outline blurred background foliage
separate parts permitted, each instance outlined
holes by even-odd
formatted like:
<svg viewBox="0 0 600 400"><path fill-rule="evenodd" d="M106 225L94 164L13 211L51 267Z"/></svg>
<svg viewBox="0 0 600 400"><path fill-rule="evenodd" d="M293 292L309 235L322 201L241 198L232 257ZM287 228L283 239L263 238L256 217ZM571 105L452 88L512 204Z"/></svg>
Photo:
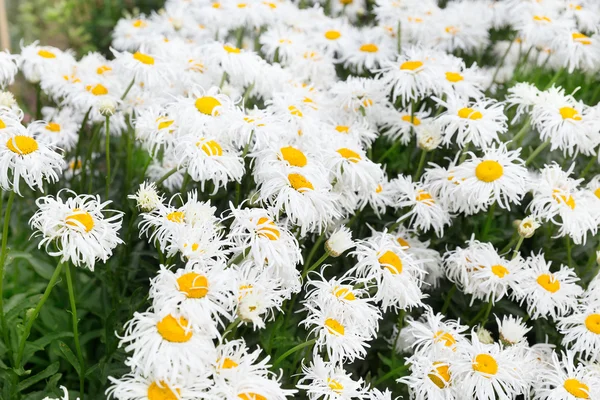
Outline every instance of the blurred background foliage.
<svg viewBox="0 0 600 400"><path fill-rule="evenodd" d="M118 19L125 15L135 15L160 9L164 5L164 0L5 0L9 22L12 52L18 52L22 40L26 45L38 39L40 44L72 49L80 56L90 51L99 51L105 54L108 52L111 40L111 31Z"/></svg>

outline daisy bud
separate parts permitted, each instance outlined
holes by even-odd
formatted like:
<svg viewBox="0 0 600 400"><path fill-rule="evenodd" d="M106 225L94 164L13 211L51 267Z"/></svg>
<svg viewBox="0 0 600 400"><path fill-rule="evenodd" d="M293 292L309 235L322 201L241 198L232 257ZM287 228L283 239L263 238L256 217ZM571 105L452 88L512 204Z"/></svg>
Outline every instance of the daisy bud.
<svg viewBox="0 0 600 400"><path fill-rule="evenodd" d="M490 331L489 331L481 326L480 325L477 329L476 333L478 338L481 343L486 344L490 344L494 343L494 341L491 335Z"/></svg>
<svg viewBox="0 0 600 400"><path fill-rule="evenodd" d="M596 260L598 265L600 265L600 251L596 251Z"/></svg>
<svg viewBox="0 0 600 400"><path fill-rule="evenodd" d="M442 138L441 133L437 125L431 124L431 125L418 131L417 135L418 147L425 151L431 151L437 148L441 142Z"/></svg>
<svg viewBox="0 0 600 400"><path fill-rule="evenodd" d="M325 248L330 255L334 257L338 257L347 250L351 248L356 247L352 239L351 231L347 227L343 226L334 231L325 244Z"/></svg>
<svg viewBox="0 0 600 400"><path fill-rule="evenodd" d="M496 320L499 328L500 340L503 344L507 346L511 346L520 343L525 340L526 340L525 336L532 328L527 327L520 317L504 316L501 322L496 316Z"/></svg>
<svg viewBox="0 0 600 400"><path fill-rule="evenodd" d="M129 195L128 198L136 200L138 208L146 213L155 209L162 203L163 199L161 195L160 196L156 189L155 183L143 182L140 186L137 192L133 195Z"/></svg>
<svg viewBox="0 0 600 400"><path fill-rule="evenodd" d="M12 108L15 104L16 106L16 101L14 95L10 92L6 91L2 91L1 93L0 91L0 106L5 106L3 107Z"/></svg>
<svg viewBox="0 0 600 400"><path fill-rule="evenodd" d="M540 225L534 218L530 216L520 221L518 228L518 232L521 237L525 238L529 238L533 236L536 230Z"/></svg>
<svg viewBox="0 0 600 400"><path fill-rule="evenodd" d="M106 116L111 116L115 113L117 104L116 104L114 100L108 98L104 98L99 101L98 106L99 111L101 115Z"/></svg>

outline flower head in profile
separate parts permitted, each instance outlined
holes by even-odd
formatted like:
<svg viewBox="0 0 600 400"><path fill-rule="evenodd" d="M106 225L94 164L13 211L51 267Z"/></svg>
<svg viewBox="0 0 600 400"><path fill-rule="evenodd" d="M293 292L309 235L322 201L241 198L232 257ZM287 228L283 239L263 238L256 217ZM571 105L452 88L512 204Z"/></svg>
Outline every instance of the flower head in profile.
<svg viewBox="0 0 600 400"><path fill-rule="evenodd" d="M69 189L63 189L55 196L47 196L36 199L36 203L39 209L30 220L30 224L35 231L34 235L39 235L43 237L38 247L45 246L46 251L53 256L60 256L62 262L71 262L76 266L86 266L93 271L97 260L105 262L111 257L114 249L117 245L124 242L118 237L118 232L121 227L123 213L115 210L106 209L110 201L102 202L99 196L87 195L78 195Z"/></svg>

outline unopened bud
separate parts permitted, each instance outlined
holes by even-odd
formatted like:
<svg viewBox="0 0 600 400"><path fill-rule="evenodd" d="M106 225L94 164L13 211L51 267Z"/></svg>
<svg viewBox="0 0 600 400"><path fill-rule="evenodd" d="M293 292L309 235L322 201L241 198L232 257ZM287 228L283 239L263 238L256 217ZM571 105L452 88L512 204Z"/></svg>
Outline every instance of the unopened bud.
<svg viewBox="0 0 600 400"><path fill-rule="evenodd" d="M105 99L100 100L98 104L98 108L101 115L110 117L111 116L115 114L117 104L114 100L107 98L103 98Z"/></svg>
<svg viewBox="0 0 600 400"><path fill-rule="evenodd" d="M529 238L533 236L536 230L540 225L534 218L530 216L525 218L519 223L518 230L519 235L524 238Z"/></svg>
<svg viewBox="0 0 600 400"><path fill-rule="evenodd" d="M329 238L325 243L325 247L328 253L333 257L337 257L344 253L347 250L354 247L355 245L352 239L351 231L346 227L341 227L336 230Z"/></svg>
<svg viewBox="0 0 600 400"><path fill-rule="evenodd" d="M1 93L0 91L0 106L5 106L3 107L12 108L15 104L16 106L16 101L14 95L10 92L6 91L2 91Z"/></svg>
<svg viewBox="0 0 600 400"><path fill-rule="evenodd" d="M477 329L476 333L478 338L481 343L486 344L490 344L494 343L494 341L491 335L490 331L480 326Z"/></svg>

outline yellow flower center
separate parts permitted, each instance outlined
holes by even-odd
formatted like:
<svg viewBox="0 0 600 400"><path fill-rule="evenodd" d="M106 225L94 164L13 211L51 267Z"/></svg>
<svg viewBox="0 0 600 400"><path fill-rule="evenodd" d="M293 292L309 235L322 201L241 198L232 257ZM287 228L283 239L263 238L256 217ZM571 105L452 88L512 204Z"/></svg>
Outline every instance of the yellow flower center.
<svg viewBox="0 0 600 400"><path fill-rule="evenodd" d="M303 113L296 107L292 105L293 106L289 106L288 109L292 115L300 117L303 117Z"/></svg>
<svg viewBox="0 0 600 400"><path fill-rule="evenodd" d="M541 22L551 22L551 20L550 18L546 16L534 15L533 18L534 21Z"/></svg>
<svg viewBox="0 0 600 400"><path fill-rule="evenodd" d="M314 187L311 182L302 175L296 173L292 173L288 175L288 180L290 184L295 190L299 192L303 192L309 190L314 190Z"/></svg>
<svg viewBox="0 0 600 400"><path fill-rule="evenodd" d="M231 54L238 54L240 53L240 49L236 47L228 45L224 45L223 47L225 51Z"/></svg>
<svg viewBox="0 0 600 400"><path fill-rule="evenodd" d="M86 86L86 90L90 92L95 96L107 95L108 93L108 89L104 86L102 84L98 84L92 87L91 85Z"/></svg>
<svg viewBox="0 0 600 400"><path fill-rule="evenodd" d="M147 396L148 400L179 400L180 389L176 389L175 393L168 385L165 381L161 381L158 383L152 382L148 388L147 392Z"/></svg>
<svg viewBox="0 0 600 400"><path fill-rule="evenodd" d="M106 65L103 65L97 68L97 74L100 75L101 75L108 71L111 71L112 69L111 67Z"/></svg>
<svg viewBox="0 0 600 400"><path fill-rule="evenodd" d="M589 399L589 387L582 382L574 378L570 378L565 380L564 385L565 390L575 397L582 399Z"/></svg>
<svg viewBox="0 0 600 400"><path fill-rule="evenodd" d="M163 337L164 340L175 343L182 343L186 342L190 340L192 336L192 332L189 330L185 330L188 326L188 320L182 317L177 319L170 314L156 324L157 329L159 334Z"/></svg>
<svg viewBox="0 0 600 400"><path fill-rule="evenodd" d="M378 46L372 43L367 43L369 44L363 44L360 48L359 50L363 52L374 53L378 51Z"/></svg>
<svg viewBox="0 0 600 400"><path fill-rule="evenodd" d="M18 135L9 139L6 143L7 148L14 153L21 155L27 155L37 151L39 147L37 142L34 138L27 136L22 135Z"/></svg>
<svg viewBox="0 0 600 400"><path fill-rule="evenodd" d="M414 71L422 67L423 66L423 62L422 61L414 60L408 60L410 61L403 62L400 67L400 70L409 70Z"/></svg>
<svg viewBox="0 0 600 400"><path fill-rule="evenodd" d="M595 196L600 199L600 187L598 188L594 191Z"/></svg>
<svg viewBox="0 0 600 400"><path fill-rule="evenodd" d="M572 40L576 42L583 45L591 45L592 42L590 38L587 36L581 33L577 32L573 33L572 34Z"/></svg>
<svg viewBox="0 0 600 400"><path fill-rule="evenodd" d="M509 274L510 273L508 269L505 267L501 265L493 265L491 268L493 274L500 278L502 278Z"/></svg>
<svg viewBox="0 0 600 400"><path fill-rule="evenodd" d="M553 293L557 292L560 288L560 282L551 274L541 274L536 280L539 285L546 290L551 293Z"/></svg>
<svg viewBox="0 0 600 400"><path fill-rule="evenodd" d="M399 238L396 239L399 244L404 248L410 248L410 244L404 239L399 237Z"/></svg>
<svg viewBox="0 0 600 400"><path fill-rule="evenodd" d="M478 120L482 118L483 117L482 113L471 108L466 107L459 110L458 111L458 115L460 118L474 120Z"/></svg>
<svg viewBox="0 0 600 400"><path fill-rule="evenodd" d="M559 111L563 120L567 119L571 119L576 121L580 121L582 118L579 114L577 110L571 107L563 107L559 109Z"/></svg>
<svg viewBox="0 0 600 400"><path fill-rule="evenodd" d="M160 123L158 123L158 129L161 130L170 127L174 122L174 120L169 120L162 118L160 118L156 121Z"/></svg>
<svg viewBox="0 0 600 400"><path fill-rule="evenodd" d="M571 195L567 195L562 193L561 190L555 189L553 191L553 199L560 204L566 204L569 208L574 209L576 205L575 201Z"/></svg>
<svg viewBox="0 0 600 400"><path fill-rule="evenodd" d="M180 291L186 293L188 298L193 298L197 299L202 298L206 296L208 292L208 281L206 277L202 275L193 272L189 272L181 276L177 279L177 283Z"/></svg>
<svg viewBox="0 0 600 400"><path fill-rule="evenodd" d="M147 23L145 21L141 20L137 19L139 20L135 20L132 25L137 28L144 27L148 26L147 25Z"/></svg>
<svg viewBox="0 0 600 400"><path fill-rule="evenodd" d="M6 128L6 125L2 119L0 119L0 129L2 129Z"/></svg>
<svg viewBox="0 0 600 400"><path fill-rule="evenodd" d="M285 161L287 161L291 166L300 167L304 167L307 163L307 158L302 151L291 146L287 146L280 149L281 155Z"/></svg>
<svg viewBox="0 0 600 400"><path fill-rule="evenodd" d="M136 52L133 54L133 58L142 63L148 65L153 65L155 62L154 58L151 56L140 52Z"/></svg>
<svg viewBox="0 0 600 400"><path fill-rule="evenodd" d="M239 8L246 8L247 6L247 4L245 3L238 3L237 6Z"/></svg>
<svg viewBox="0 0 600 400"><path fill-rule="evenodd" d="M453 26L447 26L445 29L446 33L450 34L451 35L456 35L459 31L459 29L457 27Z"/></svg>
<svg viewBox="0 0 600 400"><path fill-rule="evenodd" d="M421 123L420 119L415 116L407 115L405 115L401 117L402 121L413 124L415 126L419 126Z"/></svg>
<svg viewBox="0 0 600 400"><path fill-rule="evenodd" d="M324 35L326 39L331 40L335 40L341 37L341 33L338 31L334 30L330 30L326 32L325 33Z"/></svg>
<svg viewBox="0 0 600 400"><path fill-rule="evenodd" d="M335 130L340 133L348 133L349 129L349 126L337 125L339 126L336 126Z"/></svg>
<svg viewBox="0 0 600 400"><path fill-rule="evenodd" d="M60 132L61 128L60 124L52 122L49 122L45 127L46 130L54 132Z"/></svg>
<svg viewBox="0 0 600 400"><path fill-rule="evenodd" d="M185 213L182 211L173 211L166 215L167 220L177 223L181 223L183 222L185 217Z"/></svg>
<svg viewBox="0 0 600 400"><path fill-rule="evenodd" d="M451 347L455 345L456 341L452 334L439 330L441 331L437 331L434 335L434 341L437 343L443 343L445 347Z"/></svg>
<svg viewBox="0 0 600 400"><path fill-rule="evenodd" d="M503 176L503 168L501 164L496 161L492 160L483 160L476 168L475 173L477 178L481 181L488 183L492 182L498 179Z"/></svg>
<svg viewBox="0 0 600 400"><path fill-rule="evenodd" d="M375 191L377 194L382 192L383 190L383 188L381 184L378 184L375 190Z"/></svg>
<svg viewBox="0 0 600 400"><path fill-rule="evenodd" d="M351 301L355 300L356 298L354 294L349 288L343 287L335 287L333 291L333 294L338 298Z"/></svg>
<svg viewBox="0 0 600 400"><path fill-rule="evenodd" d="M222 156L223 152L222 148L219 144L219 143L213 140L209 140L201 144L201 148L204 152L206 154L209 156Z"/></svg>
<svg viewBox="0 0 600 400"><path fill-rule="evenodd" d="M446 72L445 75L447 80L454 83L465 80L464 79L464 78L460 73L454 72Z"/></svg>
<svg viewBox="0 0 600 400"><path fill-rule="evenodd" d="M397 254L392 251L388 250L382 255L378 259L378 260L382 267L386 268L390 273L394 274L401 274L403 269L403 264L400 258Z"/></svg>
<svg viewBox="0 0 600 400"><path fill-rule="evenodd" d="M586 327L589 331L594 333L600 335L600 314L591 314L585 319L585 323Z"/></svg>
<svg viewBox="0 0 600 400"><path fill-rule="evenodd" d="M329 333L338 336L343 336L345 333L345 329L343 325L338 321L334 319L330 318L327 318L324 324L326 328Z"/></svg>
<svg viewBox="0 0 600 400"><path fill-rule="evenodd" d="M485 354L478 354L475 358L472 363L472 368L476 371L488 375L495 375L498 371L498 365L496 360L491 355L483 353Z"/></svg>
<svg viewBox="0 0 600 400"><path fill-rule="evenodd" d="M280 238L280 232L273 221L265 217L260 217L257 224L261 227L256 231L259 236L264 237L270 240L276 240Z"/></svg>
<svg viewBox="0 0 600 400"><path fill-rule="evenodd" d="M44 58L51 59L56 58L56 56L53 52L46 50L43 49L39 50L37 54L40 56Z"/></svg>
<svg viewBox="0 0 600 400"><path fill-rule="evenodd" d="M232 369L238 367L239 364L232 359L228 357L224 357L223 361L220 366L220 369Z"/></svg>
<svg viewBox="0 0 600 400"><path fill-rule="evenodd" d="M195 102L195 106L199 112L208 115L215 116L219 115L215 108L221 105L220 101L214 97L208 96L198 98Z"/></svg>
<svg viewBox="0 0 600 400"><path fill-rule="evenodd" d="M434 367L428 375L429 378L438 388L443 389L449 385L450 377L449 367L447 364L440 362L434 362L433 365Z"/></svg>
<svg viewBox="0 0 600 400"><path fill-rule="evenodd" d="M329 388L333 391L339 393L343 392L344 388L344 386L339 382L333 379L329 378L327 378L327 383Z"/></svg>
<svg viewBox="0 0 600 400"><path fill-rule="evenodd" d="M340 4L344 5L348 5L353 3L353 0L339 0Z"/></svg>
<svg viewBox="0 0 600 400"><path fill-rule="evenodd" d="M267 398L266 397L256 393L248 392L246 393L244 393L238 394L238 397L243 400L267 400Z"/></svg>
<svg viewBox="0 0 600 400"><path fill-rule="evenodd" d="M341 148L337 150L338 155L339 154L344 158L354 163L358 163L361 159L361 156L357 153L347 148Z"/></svg>
<svg viewBox="0 0 600 400"><path fill-rule="evenodd" d="M90 232L94 226L94 222L93 217L89 213L78 208L74 208L72 214L66 217L66 224L75 227L84 228L86 232Z"/></svg>
<svg viewBox="0 0 600 400"><path fill-rule="evenodd" d="M420 202L424 202L427 205L431 205L435 203L435 202L432 197L429 193L425 191L419 190L416 197L416 201Z"/></svg>

